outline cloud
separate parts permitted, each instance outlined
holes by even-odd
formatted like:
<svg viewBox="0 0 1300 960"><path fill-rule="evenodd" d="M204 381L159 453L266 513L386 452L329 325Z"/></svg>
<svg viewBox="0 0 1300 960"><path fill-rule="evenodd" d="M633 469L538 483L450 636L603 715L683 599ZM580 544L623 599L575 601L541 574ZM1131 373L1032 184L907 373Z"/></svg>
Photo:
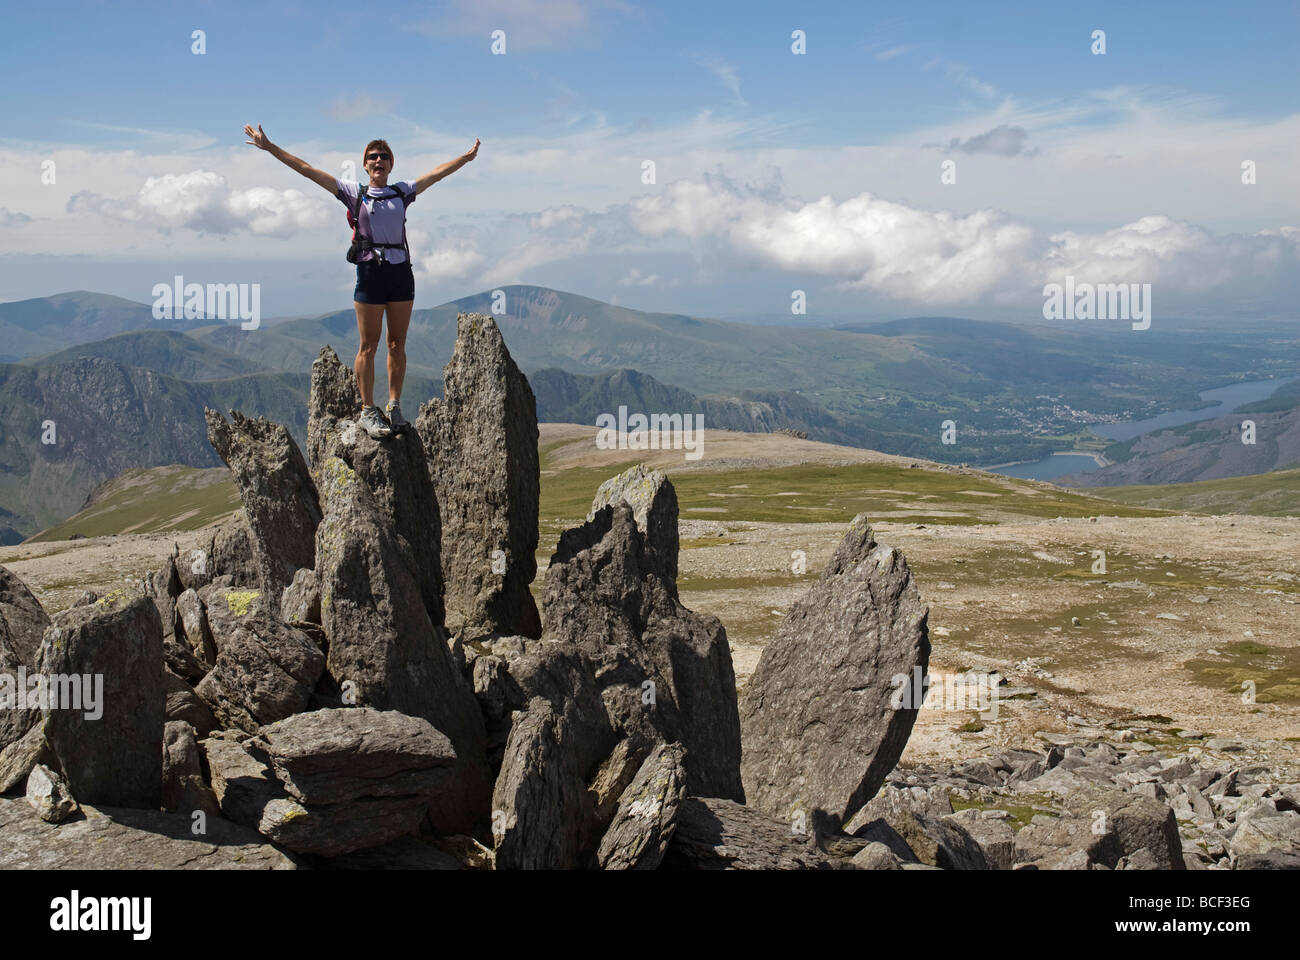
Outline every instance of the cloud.
<svg viewBox="0 0 1300 960"><path fill-rule="evenodd" d="M27 215L20 212L12 211L5 207L0 207L0 227L7 227L30 223L32 218Z"/></svg>
<svg viewBox="0 0 1300 960"><path fill-rule="evenodd" d="M507 51L549 47L562 48L589 41L597 29L597 22L606 13L644 21L645 15L641 9L622 0L453 0L434 16L413 26L415 32L438 38L448 35L467 35L479 37L486 46L493 31L500 29L506 33Z"/></svg>
<svg viewBox="0 0 1300 960"><path fill-rule="evenodd" d="M738 71L735 67L722 60L715 58L708 58L698 61L700 65L706 67L719 79L732 95L740 105L749 106L741 94L741 83Z"/></svg>
<svg viewBox="0 0 1300 960"><path fill-rule="evenodd" d="M935 56L921 68L926 71L939 67L943 68L948 78L964 86L969 90L987 99L994 99L997 95L997 91L993 86L980 80L966 65L946 60L941 57Z"/></svg>
<svg viewBox="0 0 1300 960"><path fill-rule="evenodd" d="M196 170L188 173L148 178L135 197L124 202L86 191L77 192L70 199L66 210L73 215L94 214L123 221L151 226L164 233L187 231L224 236L245 232L258 236L289 237L302 231L320 229L328 224L327 204L296 189L279 190L264 187L233 191L220 174L204 170Z"/></svg>
<svg viewBox="0 0 1300 960"><path fill-rule="evenodd" d="M985 153L1004 156L1032 155L1038 151L1024 150L1028 135L1023 127L1014 127L1003 124L982 134L970 137L964 141L953 137L949 143L949 148L972 154Z"/></svg>
<svg viewBox="0 0 1300 960"><path fill-rule="evenodd" d="M659 282L659 278L657 274L643 275L641 271L637 268L629 268L628 273L615 284L619 286L653 286Z"/></svg>
<svg viewBox="0 0 1300 960"><path fill-rule="evenodd" d="M916 49L915 45L900 45L885 50L875 54L874 58L878 61L882 62L886 62Z"/></svg>
<svg viewBox="0 0 1300 960"><path fill-rule="evenodd" d="M773 197L771 189L742 186L722 176L707 176L701 181L676 181L660 194L633 202L628 208L631 225L649 237L679 234L694 242L713 241L758 267L834 278L843 288L867 290L901 300L927 304L971 304L985 300L1020 303L1041 295L1042 284L1068 273L1087 282L1158 282L1176 290L1208 290L1248 276L1265 277L1294 272L1300 261L1300 229L1290 227L1253 234L1213 235L1201 228L1163 216L1151 216L1099 233L1063 232L1045 236L995 210L979 210L964 216L918 209L864 192L839 202L826 195L812 202Z"/></svg>
<svg viewBox="0 0 1300 960"><path fill-rule="evenodd" d="M386 117L391 113L392 103L365 93L360 93L351 98L337 97L327 110L327 115L335 120L343 122L355 122L371 116Z"/></svg>
<svg viewBox="0 0 1300 960"><path fill-rule="evenodd" d="M433 252L423 258L415 257L414 268L422 277L433 281L456 280L466 280L481 266L485 259L471 244L457 241L449 244L441 243L435 244ZM418 237L412 232L413 251L426 244L422 242L416 243Z"/></svg>

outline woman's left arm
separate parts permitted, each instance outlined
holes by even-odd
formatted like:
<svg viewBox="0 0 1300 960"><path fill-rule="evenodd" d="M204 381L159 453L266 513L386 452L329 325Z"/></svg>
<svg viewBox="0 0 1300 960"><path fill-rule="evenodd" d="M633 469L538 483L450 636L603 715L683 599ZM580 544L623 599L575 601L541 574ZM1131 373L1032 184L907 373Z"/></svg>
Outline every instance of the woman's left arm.
<svg viewBox="0 0 1300 960"><path fill-rule="evenodd" d="M454 160L440 166L420 177L414 183L417 196L434 183L451 174L475 158L481 141L476 137L476 142L470 151Z"/></svg>

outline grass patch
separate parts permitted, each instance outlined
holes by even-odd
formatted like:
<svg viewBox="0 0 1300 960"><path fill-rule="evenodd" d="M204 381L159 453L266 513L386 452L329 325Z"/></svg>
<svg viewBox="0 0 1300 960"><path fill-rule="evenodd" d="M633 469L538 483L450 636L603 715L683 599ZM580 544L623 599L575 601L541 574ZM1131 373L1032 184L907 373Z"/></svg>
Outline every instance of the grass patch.
<svg viewBox="0 0 1300 960"><path fill-rule="evenodd" d="M1300 703L1300 648L1270 646L1251 641L1242 641L1223 646L1220 657L1206 657L1190 660L1185 665L1197 683L1239 697L1248 689L1242 684L1253 683L1256 703Z"/></svg>

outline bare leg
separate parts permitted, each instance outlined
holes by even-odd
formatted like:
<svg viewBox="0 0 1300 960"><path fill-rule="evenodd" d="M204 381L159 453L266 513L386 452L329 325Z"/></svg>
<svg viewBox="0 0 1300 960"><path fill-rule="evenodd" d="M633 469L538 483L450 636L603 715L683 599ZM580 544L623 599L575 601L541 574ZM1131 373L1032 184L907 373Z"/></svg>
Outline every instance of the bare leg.
<svg viewBox="0 0 1300 960"><path fill-rule="evenodd" d="M389 394L390 400L395 402L400 400L406 366L405 344L413 307L413 301L403 301L386 303L388 323L387 350L387 367Z"/></svg>
<svg viewBox="0 0 1300 960"><path fill-rule="evenodd" d="M361 397L364 406L374 406L373 394L374 380L374 361L381 333L385 304L365 304L354 301L360 339L359 350L354 363L354 368Z"/></svg>

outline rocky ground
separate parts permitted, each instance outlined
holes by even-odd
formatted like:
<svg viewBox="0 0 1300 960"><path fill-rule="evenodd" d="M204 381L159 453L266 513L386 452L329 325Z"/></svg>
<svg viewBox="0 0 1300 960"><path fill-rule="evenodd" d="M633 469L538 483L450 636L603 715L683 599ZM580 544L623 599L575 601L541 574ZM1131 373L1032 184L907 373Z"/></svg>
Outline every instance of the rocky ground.
<svg viewBox="0 0 1300 960"><path fill-rule="evenodd" d="M110 709L98 727L59 712L10 711L0 729L0 799L0 866L96 866L119 844L138 866L309 867L1055 869L1294 868L1300 858L1300 645L1294 608L1300 600L1300 519L1171 516L1025 519L989 503L999 523L939 525L861 516L850 525L679 518L675 489L661 472L633 468L600 488L588 516L553 543L536 544L538 463L508 455L531 431L527 386L488 318L464 318L444 400L421 411L415 435L380 445L354 429L351 375L326 351L314 370L309 449L301 453L278 425L209 413L209 436L236 476L245 510L201 531L19 545L0 552L0 674L41 669L104 674ZM782 436L756 456L741 434L711 438L709 468L759 469L795 463L907 462ZM600 468L586 428L545 425L546 469ZM932 697L918 709L895 702L901 678L929 671ZM213 843L195 839L189 825L200 814L214 823ZM680 452L651 452L649 466L681 465ZM436 496L442 515L412 523ZM139 682L150 661L161 682Z"/></svg>

